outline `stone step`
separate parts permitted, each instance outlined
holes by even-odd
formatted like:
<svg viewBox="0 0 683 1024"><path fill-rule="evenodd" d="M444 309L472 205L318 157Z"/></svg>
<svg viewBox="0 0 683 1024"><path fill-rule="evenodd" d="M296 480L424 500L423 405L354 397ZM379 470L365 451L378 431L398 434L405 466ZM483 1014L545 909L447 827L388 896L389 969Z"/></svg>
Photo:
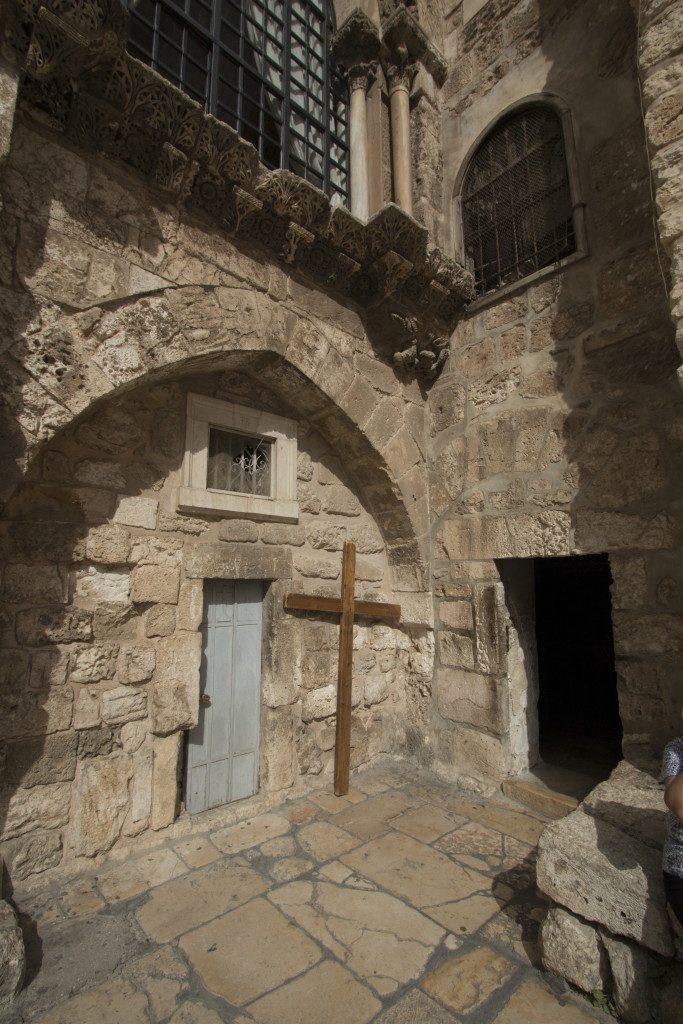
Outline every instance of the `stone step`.
<svg viewBox="0 0 683 1024"><path fill-rule="evenodd" d="M547 817L557 820L563 818L577 808L580 800L550 790L536 782L532 782L525 778L506 779L501 786L504 795L532 811L540 813Z"/></svg>

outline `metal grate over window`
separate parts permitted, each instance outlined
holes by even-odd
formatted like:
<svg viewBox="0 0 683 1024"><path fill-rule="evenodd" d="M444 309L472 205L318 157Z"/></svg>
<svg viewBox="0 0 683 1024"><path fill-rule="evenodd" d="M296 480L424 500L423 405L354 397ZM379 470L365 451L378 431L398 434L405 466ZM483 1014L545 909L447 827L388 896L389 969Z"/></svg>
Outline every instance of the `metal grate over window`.
<svg viewBox="0 0 683 1024"><path fill-rule="evenodd" d="M573 253L577 247L562 126L557 114L550 108L537 106L515 113L497 125L480 146L472 159L464 180L462 198L462 211L465 253L467 265L474 275L477 294L482 295L516 281Z"/></svg>
<svg viewBox="0 0 683 1024"><path fill-rule="evenodd" d="M272 439L249 437L210 427L207 466L207 487L211 489L264 496L271 496L271 474L273 443Z"/></svg>
<svg viewBox="0 0 683 1024"><path fill-rule="evenodd" d="M348 203L348 147L347 92L344 81L329 62L329 42L334 29L332 4L324 0L128 0L130 14L128 52L152 67L253 143L266 167L291 169L327 192L333 203Z"/></svg>

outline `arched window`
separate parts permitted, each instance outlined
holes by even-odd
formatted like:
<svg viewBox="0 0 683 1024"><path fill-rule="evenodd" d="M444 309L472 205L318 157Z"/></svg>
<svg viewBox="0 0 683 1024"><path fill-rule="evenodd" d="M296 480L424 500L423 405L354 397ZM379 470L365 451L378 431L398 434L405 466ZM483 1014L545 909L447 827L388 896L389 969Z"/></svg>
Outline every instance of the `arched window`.
<svg viewBox="0 0 683 1024"><path fill-rule="evenodd" d="M477 294L482 295L519 280L576 252L576 235L562 124L557 112L550 106L536 105L515 112L498 123L479 146L471 159L464 178L462 192L463 237L466 263L474 275Z"/></svg>
<svg viewBox="0 0 683 1024"><path fill-rule="evenodd" d="M344 82L329 63L329 42L335 26L332 5L328 0L128 0L130 14L128 51L155 69L254 145L267 167L287 167L329 193L333 202L346 203L348 196L347 92Z"/></svg>

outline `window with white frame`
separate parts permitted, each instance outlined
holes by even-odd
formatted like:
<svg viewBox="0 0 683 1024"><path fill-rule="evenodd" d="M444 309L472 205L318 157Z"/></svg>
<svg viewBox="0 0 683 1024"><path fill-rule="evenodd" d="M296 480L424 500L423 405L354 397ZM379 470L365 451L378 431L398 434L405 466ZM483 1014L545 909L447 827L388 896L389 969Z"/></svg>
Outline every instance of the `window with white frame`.
<svg viewBox="0 0 683 1024"><path fill-rule="evenodd" d="M206 396L189 393L187 403L186 442L178 504L179 510L258 519L294 522L298 521L298 504L296 498L297 435L295 422L286 418Z"/></svg>

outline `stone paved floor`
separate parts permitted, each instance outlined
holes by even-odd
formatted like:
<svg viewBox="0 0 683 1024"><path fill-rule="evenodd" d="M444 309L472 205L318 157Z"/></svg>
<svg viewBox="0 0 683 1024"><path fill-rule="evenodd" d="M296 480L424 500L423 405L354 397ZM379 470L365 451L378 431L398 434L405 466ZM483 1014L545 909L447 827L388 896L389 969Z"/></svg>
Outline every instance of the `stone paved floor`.
<svg viewBox="0 0 683 1024"><path fill-rule="evenodd" d="M537 930L545 908L534 887L534 847L544 822L503 799L485 801L453 790L430 776L392 765L355 775L348 798L336 799L325 789L230 827L173 841L19 901L33 964L27 985L15 1010L4 1021L49 1024L251 1024L449 1024L585 1024L606 1019L587 1002L569 993L557 994L538 969Z"/></svg>

